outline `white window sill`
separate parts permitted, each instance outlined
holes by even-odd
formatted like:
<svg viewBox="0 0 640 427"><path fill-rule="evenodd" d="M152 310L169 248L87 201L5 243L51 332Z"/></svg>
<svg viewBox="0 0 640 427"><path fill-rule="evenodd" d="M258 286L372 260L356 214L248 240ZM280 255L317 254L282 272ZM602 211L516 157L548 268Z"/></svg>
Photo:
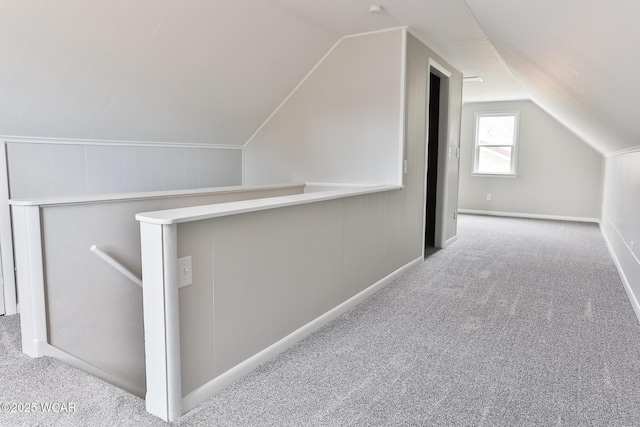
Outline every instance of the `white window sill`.
<svg viewBox="0 0 640 427"><path fill-rule="evenodd" d="M472 177L493 178L517 178L517 174L513 174L509 173L508 174L486 173L472 172L471 175Z"/></svg>

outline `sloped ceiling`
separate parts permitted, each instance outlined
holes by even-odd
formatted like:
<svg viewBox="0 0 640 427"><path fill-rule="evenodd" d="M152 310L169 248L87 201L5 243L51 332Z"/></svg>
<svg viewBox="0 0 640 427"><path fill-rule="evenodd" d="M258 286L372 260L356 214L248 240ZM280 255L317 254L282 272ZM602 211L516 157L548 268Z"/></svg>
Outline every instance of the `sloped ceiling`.
<svg viewBox="0 0 640 427"><path fill-rule="evenodd" d="M640 126L636 125L640 112L640 80L627 78L627 74L640 67L637 43L640 39L640 4L637 0L595 1L573 0L381 0L377 1L363 0L279 0L342 34L373 30L389 26L406 25L419 37L462 71L466 77L481 76L485 81L481 83L464 83L464 102L474 102L531 99L598 151L604 154L640 145ZM366 11L371 3L383 5L383 14L371 16Z"/></svg>
<svg viewBox="0 0 640 427"><path fill-rule="evenodd" d="M485 101L489 96L493 101L502 100L528 99L528 94L508 68L463 0L278 0L341 34L352 34L399 26L408 26L412 32L434 50L463 72L465 76L482 76L484 82L480 85L470 85L465 88L465 101L470 102ZM382 13L373 15L367 12L372 3L383 7Z"/></svg>
<svg viewBox="0 0 640 427"><path fill-rule="evenodd" d="M533 100L600 152L605 154L640 145L640 81L630 74L640 67L639 43L640 39L640 4L637 0L595 1L573 0L538 0L532 1L492 0L465 0L495 47L516 76L523 84Z"/></svg>
<svg viewBox="0 0 640 427"><path fill-rule="evenodd" d="M5 0L0 3L0 135L13 135L58 138L154 141L242 145L313 66L340 37L337 33L279 4L266 0Z"/></svg>
<svg viewBox="0 0 640 427"><path fill-rule="evenodd" d="M637 0L595 1L573 0L378 0L384 11L374 16L368 12L371 0L0 0L0 135L60 138L186 142L242 146L334 43L344 35L408 25L412 32L469 77L481 76L485 82L464 84L464 102L532 99L603 154L640 145L640 126L635 125L640 112L640 82L627 76L640 66L636 43L640 38L640 4Z"/></svg>

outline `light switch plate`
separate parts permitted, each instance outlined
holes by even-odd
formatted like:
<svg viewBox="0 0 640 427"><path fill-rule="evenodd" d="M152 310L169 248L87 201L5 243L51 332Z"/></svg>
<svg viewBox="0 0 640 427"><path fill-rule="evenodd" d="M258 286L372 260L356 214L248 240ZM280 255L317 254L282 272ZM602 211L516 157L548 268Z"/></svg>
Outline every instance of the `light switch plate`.
<svg viewBox="0 0 640 427"><path fill-rule="evenodd" d="M192 284L192 259L191 255L186 257L180 258L178 260L178 289Z"/></svg>

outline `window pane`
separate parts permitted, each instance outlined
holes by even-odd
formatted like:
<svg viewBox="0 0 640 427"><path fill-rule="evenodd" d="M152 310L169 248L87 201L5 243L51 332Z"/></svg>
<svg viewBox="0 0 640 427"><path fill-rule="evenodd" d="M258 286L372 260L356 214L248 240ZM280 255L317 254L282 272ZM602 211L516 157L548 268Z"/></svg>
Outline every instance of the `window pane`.
<svg viewBox="0 0 640 427"><path fill-rule="evenodd" d="M511 159L512 147L479 147L478 172L483 173L511 173Z"/></svg>
<svg viewBox="0 0 640 427"><path fill-rule="evenodd" d="M507 116L487 116L479 117L478 130L478 145L513 145L514 141L515 123L515 116L511 115Z"/></svg>

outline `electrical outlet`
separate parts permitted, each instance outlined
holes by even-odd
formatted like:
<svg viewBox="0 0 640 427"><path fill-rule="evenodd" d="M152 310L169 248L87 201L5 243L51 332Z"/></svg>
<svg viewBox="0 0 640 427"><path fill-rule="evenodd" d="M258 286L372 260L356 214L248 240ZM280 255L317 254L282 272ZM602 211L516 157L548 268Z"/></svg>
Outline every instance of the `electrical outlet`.
<svg viewBox="0 0 640 427"><path fill-rule="evenodd" d="M487 201L491 201L492 200L492 196L491 193L487 193L486 195L486 199Z"/></svg>
<svg viewBox="0 0 640 427"><path fill-rule="evenodd" d="M193 257L189 256L178 259L178 289L192 284L192 258Z"/></svg>

